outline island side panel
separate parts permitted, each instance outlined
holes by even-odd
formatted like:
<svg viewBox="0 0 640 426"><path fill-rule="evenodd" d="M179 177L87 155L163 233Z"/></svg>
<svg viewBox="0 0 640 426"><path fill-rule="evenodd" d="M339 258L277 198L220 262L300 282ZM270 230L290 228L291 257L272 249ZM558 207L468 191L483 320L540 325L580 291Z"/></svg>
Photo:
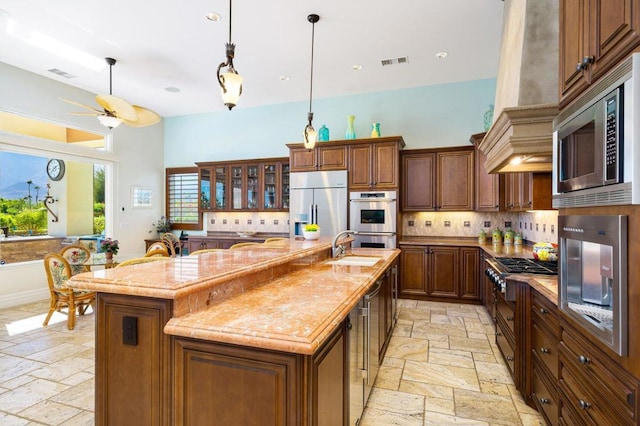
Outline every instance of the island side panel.
<svg viewBox="0 0 640 426"><path fill-rule="evenodd" d="M170 336L164 334L163 329L170 318L172 309L172 301L168 300L103 293L97 295L96 332L96 370L95 415L96 425L169 425L171 420L170 349Z"/></svg>

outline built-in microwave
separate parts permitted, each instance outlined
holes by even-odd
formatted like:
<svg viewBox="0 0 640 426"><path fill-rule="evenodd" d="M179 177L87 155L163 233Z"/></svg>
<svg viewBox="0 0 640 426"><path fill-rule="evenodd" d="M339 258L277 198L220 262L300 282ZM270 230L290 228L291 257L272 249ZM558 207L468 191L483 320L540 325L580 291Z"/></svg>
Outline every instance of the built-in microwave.
<svg viewBox="0 0 640 426"><path fill-rule="evenodd" d="M554 208L605 205L640 204L640 87L640 53L635 53L601 79L592 85L575 101L563 110L554 121L553 148L553 204Z"/></svg>

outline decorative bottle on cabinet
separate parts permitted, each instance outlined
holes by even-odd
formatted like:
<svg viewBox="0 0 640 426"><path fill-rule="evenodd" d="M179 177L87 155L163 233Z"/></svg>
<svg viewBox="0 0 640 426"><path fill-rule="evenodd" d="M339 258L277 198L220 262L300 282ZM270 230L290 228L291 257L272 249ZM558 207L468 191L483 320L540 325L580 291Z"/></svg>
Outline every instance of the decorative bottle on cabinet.
<svg viewBox="0 0 640 426"><path fill-rule="evenodd" d="M380 123L373 123L372 125L371 138L377 138L381 136L380 131Z"/></svg>
<svg viewBox="0 0 640 426"><path fill-rule="evenodd" d="M345 136L345 139L355 139L356 137L354 126L355 116L353 115L348 115L347 118L347 128Z"/></svg>
<svg viewBox="0 0 640 426"><path fill-rule="evenodd" d="M323 124L319 130L318 135L318 141L329 141L329 129Z"/></svg>

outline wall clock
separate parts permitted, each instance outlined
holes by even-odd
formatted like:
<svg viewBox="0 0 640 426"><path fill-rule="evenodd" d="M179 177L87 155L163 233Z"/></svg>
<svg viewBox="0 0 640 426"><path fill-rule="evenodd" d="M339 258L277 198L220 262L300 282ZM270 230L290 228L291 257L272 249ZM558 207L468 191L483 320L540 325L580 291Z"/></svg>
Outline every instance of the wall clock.
<svg viewBox="0 0 640 426"><path fill-rule="evenodd" d="M55 159L51 159L47 164L47 173L50 179L54 181L58 181L62 179L64 175L65 171L65 164L63 160Z"/></svg>

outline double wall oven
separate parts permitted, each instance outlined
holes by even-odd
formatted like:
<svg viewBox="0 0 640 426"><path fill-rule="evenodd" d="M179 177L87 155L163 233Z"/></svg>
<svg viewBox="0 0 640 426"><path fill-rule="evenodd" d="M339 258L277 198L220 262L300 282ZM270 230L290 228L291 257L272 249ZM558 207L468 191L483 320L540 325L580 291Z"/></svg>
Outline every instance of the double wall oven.
<svg viewBox="0 0 640 426"><path fill-rule="evenodd" d="M354 237L353 247L372 248L396 248L397 236L396 238L397 208L397 191L372 191L368 192L350 192L350 229L357 232Z"/></svg>

